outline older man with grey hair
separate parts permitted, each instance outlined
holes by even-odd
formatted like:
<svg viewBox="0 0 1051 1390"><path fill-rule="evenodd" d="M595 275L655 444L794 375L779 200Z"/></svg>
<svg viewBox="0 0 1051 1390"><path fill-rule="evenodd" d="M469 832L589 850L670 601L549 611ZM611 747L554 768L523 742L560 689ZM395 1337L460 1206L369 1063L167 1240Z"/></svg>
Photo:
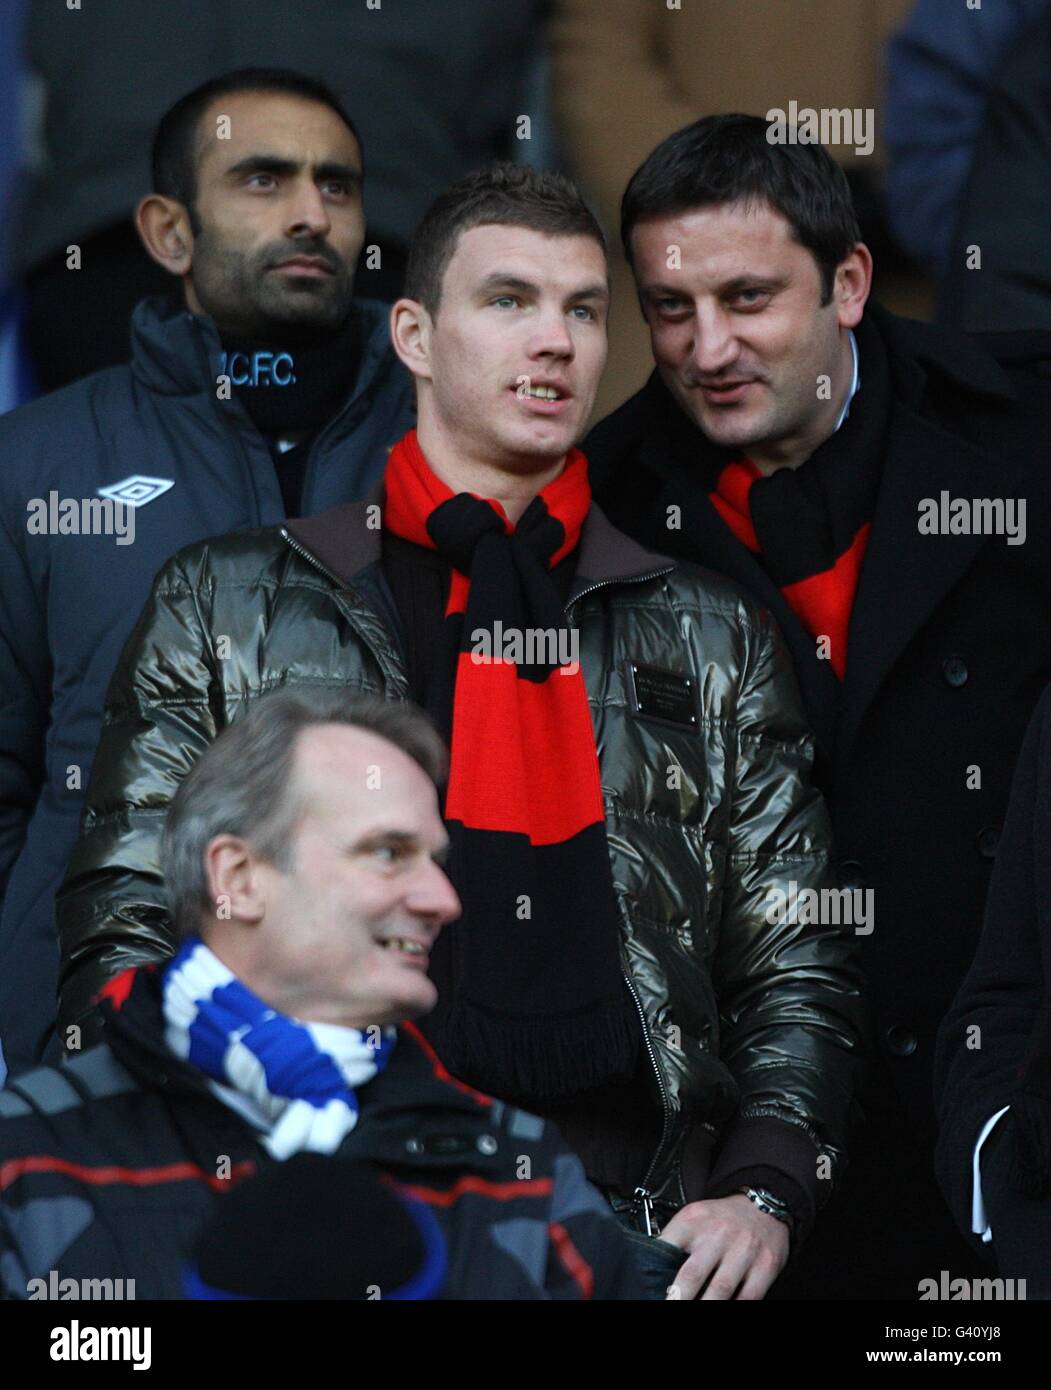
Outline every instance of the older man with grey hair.
<svg viewBox="0 0 1051 1390"><path fill-rule="evenodd" d="M167 817L160 861L180 947L170 963L129 968L104 990L105 1041L61 1065L23 1073L0 1096L0 1286L7 1297L84 1297L83 1284L122 1280L140 1299L202 1292L188 1259L223 1190L300 1154L326 1155L333 1188L317 1187L315 1220L285 1240L307 1242L345 1210L348 1167L372 1175L361 1221L313 1262L319 1280L344 1297L484 1297L533 1298L630 1297L639 1291L625 1236L553 1127L452 1080L409 1020L432 1010L438 995L427 973L430 949L443 927L460 914L460 902L441 865L448 844L435 790L447 767L444 746L428 720L411 706L309 688L265 696L220 736L183 780ZM127 1220L129 1194L135 1194L135 1220Z"/></svg>

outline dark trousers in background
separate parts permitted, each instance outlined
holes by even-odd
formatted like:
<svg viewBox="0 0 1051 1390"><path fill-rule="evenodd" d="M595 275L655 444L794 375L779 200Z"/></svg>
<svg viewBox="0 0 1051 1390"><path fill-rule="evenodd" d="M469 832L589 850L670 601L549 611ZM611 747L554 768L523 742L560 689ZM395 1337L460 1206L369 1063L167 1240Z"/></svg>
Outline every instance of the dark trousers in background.
<svg viewBox="0 0 1051 1390"><path fill-rule="evenodd" d="M1013 1144L1012 1118L1010 1112L999 1121L982 1150L983 1195L993 1238L990 1248L998 1268L987 1273L994 1277L1025 1281L1024 1299L1051 1301L1051 1195L1031 1199L1018 1190L1012 1170ZM1021 1297L1020 1286L1016 1281L1014 1292L1016 1298Z"/></svg>
<svg viewBox="0 0 1051 1390"><path fill-rule="evenodd" d="M885 1300L918 1301L921 1279L938 1278L943 1268L953 1277L987 1277L991 1272L958 1230L935 1182L932 1153L920 1148L889 1080L878 1073L865 1095L867 1119L854 1134L849 1153L850 1163L839 1191L819 1215L811 1238L786 1268L767 1296L771 1300Z"/></svg>

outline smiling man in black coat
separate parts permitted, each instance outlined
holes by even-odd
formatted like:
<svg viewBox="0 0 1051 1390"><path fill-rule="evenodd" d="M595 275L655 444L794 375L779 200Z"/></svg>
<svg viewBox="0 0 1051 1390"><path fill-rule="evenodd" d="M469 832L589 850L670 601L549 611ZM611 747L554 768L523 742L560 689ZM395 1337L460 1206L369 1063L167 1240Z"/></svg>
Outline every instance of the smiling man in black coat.
<svg viewBox="0 0 1051 1390"><path fill-rule="evenodd" d="M774 613L787 639L818 748L818 773L833 813L842 883L854 889L873 1023L871 1074L845 1189L799 1266L780 1281L785 1296L916 1298L920 1278L968 1272L973 1257L957 1235L934 1185L931 1080L935 1034L973 954L1014 762L1029 714L1051 671L1051 558L1045 543L1051 517L1051 335L954 336L867 305L873 261L860 237L845 179L825 151L753 116L706 117L663 141L636 173L625 194L621 225L658 367L644 388L592 432L586 443L596 498L615 524L645 543L704 564L737 580Z"/></svg>

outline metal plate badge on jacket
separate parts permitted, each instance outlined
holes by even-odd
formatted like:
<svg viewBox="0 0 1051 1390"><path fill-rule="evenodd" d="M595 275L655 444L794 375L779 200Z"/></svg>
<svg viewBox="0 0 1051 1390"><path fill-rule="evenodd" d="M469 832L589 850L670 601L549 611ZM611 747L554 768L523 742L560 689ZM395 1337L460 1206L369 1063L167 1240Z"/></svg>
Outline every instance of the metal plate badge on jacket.
<svg viewBox="0 0 1051 1390"><path fill-rule="evenodd" d="M695 677L634 662L629 659L623 662L631 711L636 717L672 725L698 734L700 726Z"/></svg>

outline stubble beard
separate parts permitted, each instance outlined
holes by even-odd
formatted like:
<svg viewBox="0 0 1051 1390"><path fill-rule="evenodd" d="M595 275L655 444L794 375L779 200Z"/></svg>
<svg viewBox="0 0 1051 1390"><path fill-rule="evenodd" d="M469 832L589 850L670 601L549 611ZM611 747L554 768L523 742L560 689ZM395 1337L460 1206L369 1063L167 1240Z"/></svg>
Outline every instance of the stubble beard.
<svg viewBox="0 0 1051 1390"><path fill-rule="evenodd" d="M205 231L197 237L194 252L194 286L199 302L221 330L263 340L282 334L291 341L297 337L312 337L339 329L349 312L354 281L344 262L339 261L330 280L301 280L296 286L279 284L272 269L275 253L272 248L249 255L217 244Z"/></svg>

